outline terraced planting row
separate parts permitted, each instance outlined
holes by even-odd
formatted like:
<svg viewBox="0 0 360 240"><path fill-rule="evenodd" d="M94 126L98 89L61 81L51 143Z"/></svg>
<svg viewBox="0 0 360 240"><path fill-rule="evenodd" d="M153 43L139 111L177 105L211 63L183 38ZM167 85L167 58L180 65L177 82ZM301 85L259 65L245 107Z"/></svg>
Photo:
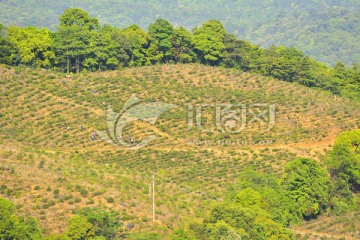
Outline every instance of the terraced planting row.
<svg viewBox="0 0 360 240"><path fill-rule="evenodd" d="M194 65L165 65L118 71L69 76L57 73L27 69L12 69L0 68L1 98L0 107L0 139L3 145L0 154L0 173L3 179L0 193L15 202L20 213L36 216L49 232L62 232L66 226L66 222L75 208L86 206L102 206L119 210L125 222L132 221L141 229L150 228L166 232L188 217L202 217L212 203L221 201L229 186L234 183L241 172L248 168L278 175L282 174L285 163L299 156L305 156L320 159L323 152L329 149L335 136L342 131L360 126L358 107L345 99L337 98L330 94L233 70ZM176 104L178 108L165 112L153 126L143 121L136 121L125 127L123 134L124 139L131 135L137 143L150 134L158 137L147 146L137 150L129 150L122 146L112 145L99 138L89 141L94 131L107 131L106 112L110 103L115 112L119 113L125 103L133 94L146 102L162 102ZM189 105L198 106L202 104L212 105L203 111L202 127L214 128L215 108L220 103L240 103L248 105L262 103L276 104L276 123L271 131L260 131L267 127L255 121L238 134L231 134L225 131L202 132L196 126L195 118L193 129L188 129ZM150 225L151 201L149 194L149 184L152 172L156 174L157 218L161 224ZM330 231L334 228L325 227L318 232ZM246 112L247 120L254 116L250 112Z"/></svg>
<svg viewBox="0 0 360 240"><path fill-rule="evenodd" d="M319 98L316 91L293 85L277 82L277 85L286 85L289 91L278 91L280 86L274 87L273 80L261 77L252 76L246 73L237 73L232 70L225 70L202 67L204 76L195 79L192 74L182 72L187 68L180 65L173 80L169 80L165 70L167 66L159 67L150 67L137 70L129 70L116 73L117 77L111 76L79 76L68 79L56 79L60 76L52 77L53 73L44 72L42 76L29 76L31 71L20 72L20 76L7 76L5 88L5 100L4 105L8 112L3 114L1 125L8 131L16 131L15 126L23 130L27 127L21 124L37 123L35 127L41 129L31 131L22 131L18 134L21 140L44 146L75 147L81 144L86 146L92 130L98 129L106 130L106 109L110 103L115 111L120 112L122 104L133 94L148 101L159 101L175 103L180 107L175 111L165 113L155 126L176 139L216 139L229 138L229 140L251 141L270 139L275 143L282 144L328 140L339 132L359 125L358 111L354 106L347 104L345 100L335 101L330 107L328 103L333 100L333 96L320 92L323 96ZM212 105L229 101L233 102L250 103L276 103L276 118L275 126L271 131L258 134L259 124L250 124L239 134L229 134L213 131L210 136L196 128L188 131L187 107L190 103L196 106L204 103ZM204 86L197 84L204 77L208 75L223 76L225 71L230 80L219 89L219 80L214 78L212 82ZM215 130L214 107L208 109L208 124ZM85 135L77 131L68 132L58 127L63 124L75 131L82 124L87 131ZM180 80L182 75L187 80L193 79L194 86L185 90ZM28 83L23 83L22 77L33 79ZM247 119L251 119L252 115L247 112ZM136 77L144 74L146 78Z"/></svg>

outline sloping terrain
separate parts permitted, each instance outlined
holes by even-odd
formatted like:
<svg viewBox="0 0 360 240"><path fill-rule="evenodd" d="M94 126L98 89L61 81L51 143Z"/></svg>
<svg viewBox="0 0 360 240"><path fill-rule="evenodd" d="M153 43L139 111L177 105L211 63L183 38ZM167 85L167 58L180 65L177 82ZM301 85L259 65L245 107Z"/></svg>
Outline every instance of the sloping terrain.
<svg viewBox="0 0 360 240"><path fill-rule="evenodd" d="M81 75L66 75L43 70L0 67L1 90L0 135L0 171L1 179L0 194L14 202L22 214L35 216L48 234L62 232L74 209L85 206L100 206L115 209L120 212L123 222L135 222L134 231L152 230L167 233L188 218L200 218L208 211L213 203L222 201L229 186L234 183L241 172L248 168L278 174L282 173L285 163L299 156L310 157L320 161L325 152L331 148L336 136L343 131L360 127L359 106L353 102L335 97L331 94L268 78L234 70L195 65L163 65ZM122 133L125 141L129 135L138 143L150 134L157 137L145 147L133 150L121 145L112 145L97 137L94 142L90 140L93 132L107 131L107 113L109 106L118 114L127 100L135 96L146 103L161 102L178 106L163 113L154 125L140 120L128 124ZM216 124L216 107L231 104L245 110L246 125L238 134L226 131L228 126L220 124L222 130L218 130ZM151 221L151 200L149 189L152 172L156 177L156 222ZM190 114L197 115L201 105L201 127L212 131L203 131L196 127L196 117L189 118L189 109L193 109ZM334 236L344 236L351 240L351 235L340 227L331 231ZM274 106L273 128L270 123L269 106ZM296 230L304 235L309 228L305 223ZM322 230L318 227L320 240ZM189 128L189 120L194 125Z"/></svg>

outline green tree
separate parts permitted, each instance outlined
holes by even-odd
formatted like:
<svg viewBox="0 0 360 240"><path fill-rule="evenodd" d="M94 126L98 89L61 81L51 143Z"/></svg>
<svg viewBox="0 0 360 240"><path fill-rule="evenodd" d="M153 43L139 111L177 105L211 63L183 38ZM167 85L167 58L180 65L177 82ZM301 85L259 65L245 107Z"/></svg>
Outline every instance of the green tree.
<svg viewBox="0 0 360 240"><path fill-rule="evenodd" d="M56 42L55 46L59 55L60 55L59 62L61 68L65 68L67 72L73 71L80 72L82 66L89 54L91 49L88 47L90 43L91 36L94 36L94 30L95 32L99 31L99 26L97 18L91 18L87 12L78 8L71 8L65 10L64 14L59 17L60 22L60 26L57 34L56 35Z"/></svg>
<svg viewBox="0 0 360 240"><path fill-rule="evenodd" d="M26 220L17 216L14 205L6 199L0 198L0 239L8 239L10 240L14 239L35 240L42 239L42 234L40 229L37 225L36 221L31 217Z"/></svg>
<svg viewBox="0 0 360 240"><path fill-rule="evenodd" d="M237 39L235 35L231 34L227 34L226 33L224 42L225 50L223 58L223 62L224 66L234 68L240 69L245 71L249 71L250 69L250 62L254 59L252 55L251 56L252 51L252 47L250 43L248 42Z"/></svg>
<svg viewBox="0 0 360 240"><path fill-rule="evenodd" d="M313 160L304 158L301 158L287 163L285 167L285 173L282 178L282 184L288 195L297 205L304 218L311 218L315 217L325 210L328 205L332 185L325 169L321 167L318 163Z"/></svg>
<svg viewBox="0 0 360 240"><path fill-rule="evenodd" d="M131 47L130 43L126 38L120 29L106 25L98 32L96 31L91 31L91 36L89 42L89 51L84 61L84 65L87 69L91 71L100 70L104 70L108 69L113 70L120 66L125 67L129 66L129 61L131 53Z"/></svg>
<svg viewBox="0 0 360 240"><path fill-rule="evenodd" d="M211 212L210 216L204 220L203 230L197 234L198 239L229 239L230 235L240 239L290 239L290 233L280 224L273 221L265 211L259 211L255 208L247 208L240 206L240 204L235 203L233 204L222 204L214 207Z"/></svg>
<svg viewBox="0 0 360 240"><path fill-rule="evenodd" d="M222 24L217 20L210 20L210 21L203 23L201 27L194 29L194 37L193 41L195 50L196 51L201 62L210 65L219 65L223 56L225 48L224 43L226 32Z"/></svg>
<svg viewBox="0 0 360 240"><path fill-rule="evenodd" d="M167 20L158 18L154 23L149 25L149 34L151 41L149 48L149 58L152 63L166 63L173 59L171 50L172 48L171 36L172 36L174 30L172 25Z"/></svg>
<svg viewBox="0 0 360 240"><path fill-rule="evenodd" d="M130 57L129 64L129 66L142 66L146 64L147 62L147 54L148 56L147 48L149 47L150 39L149 35L137 25L134 24L129 27L122 30L122 31L124 35L131 44L132 50Z"/></svg>
<svg viewBox="0 0 360 240"><path fill-rule="evenodd" d="M183 63L187 63L192 62L195 58L195 54L193 51L192 39L193 37L191 33L182 27L181 27L174 29L173 33L171 37L172 49L172 54L175 59L176 62Z"/></svg>
<svg viewBox="0 0 360 240"><path fill-rule="evenodd" d="M35 27L28 27L22 28L15 26L11 26L7 31L7 35L10 41L15 45L18 50L20 57L20 63L34 67L38 67L49 68L53 66L55 58L55 54L51 48L53 41L51 37L48 29L38 29Z"/></svg>
<svg viewBox="0 0 360 240"><path fill-rule="evenodd" d="M292 223L297 223L303 218L302 214L299 210L297 205L288 195L281 185L280 179L270 174L261 173L251 170L247 170L240 175L239 180L237 184L233 185L232 189L229 193L228 199L238 201L239 196L243 196L244 200L247 201L247 192L251 193L255 191L252 195L258 200L252 202L258 202L253 206L259 206L270 213L273 220L283 225L284 226L288 226ZM259 193L261 193L261 201L259 201ZM251 190L243 191L250 188Z"/></svg>
<svg viewBox="0 0 360 240"><path fill-rule="evenodd" d="M107 239L115 239L115 237L119 229L122 225L120 221L119 215L117 212L113 211L108 212L101 209L83 208L84 209L77 210L75 213L79 215L84 216L87 220L89 222L92 224L94 228L94 232L96 236L102 236L106 238Z"/></svg>
<svg viewBox="0 0 360 240"><path fill-rule="evenodd" d="M6 35L6 29L4 25L0 23L0 64L6 64L11 65L14 63L13 60L13 55L15 51L15 47L14 45L9 39Z"/></svg>
<svg viewBox="0 0 360 240"><path fill-rule="evenodd" d="M244 207L255 207L260 206L262 200L262 196L256 191L251 188L246 188L246 189L237 194L235 198L235 203L239 204Z"/></svg>
<svg viewBox="0 0 360 240"><path fill-rule="evenodd" d="M336 181L341 181L349 185L347 187L353 191L358 191L360 188L360 130L354 130L352 131L345 132L339 135L336 140L332 151L330 160L328 162L329 169L332 177Z"/></svg>
<svg viewBox="0 0 360 240"><path fill-rule="evenodd" d="M67 236L73 240L85 240L93 238L95 235L94 227L93 226L85 217L81 216L73 216L69 221L68 229L66 233L66 237Z"/></svg>

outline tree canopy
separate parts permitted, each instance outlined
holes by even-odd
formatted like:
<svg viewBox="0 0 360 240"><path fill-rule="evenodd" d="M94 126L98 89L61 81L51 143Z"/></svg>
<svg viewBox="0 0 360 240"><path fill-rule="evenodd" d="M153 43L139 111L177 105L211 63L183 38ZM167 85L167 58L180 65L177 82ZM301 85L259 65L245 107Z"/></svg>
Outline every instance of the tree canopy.
<svg viewBox="0 0 360 240"><path fill-rule="evenodd" d="M20 0L14 1L6 0L1 2L0 15L3 22L8 26L12 25L25 26L33 25L41 28L46 27L54 29L57 23L57 16L67 8L74 7L85 9L93 14L104 24L111 24L117 27L124 28L135 23L144 29L157 18L166 18L177 26L182 25L187 29L191 29L210 19L218 19L223 23L227 31L234 34L239 38L251 41L264 47L274 45L294 46L315 58L332 66L338 61L342 61L348 66L357 62L360 57L360 43L358 39L360 28L358 22L360 5L357 0L335 1L326 1L310 0L296 1L288 0L278 1L260 0L255 3L251 1L226 0L208 1L201 0L195 1L160 0L147 2L139 1L116 0L116 5L114 1L104 0L95 1L87 0L60 1L50 0L42 2Z"/></svg>
<svg viewBox="0 0 360 240"><path fill-rule="evenodd" d="M148 26L148 32L133 24L126 28L122 29L109 25L100 26L98 20L92 17L84 10L77 8L69 8L59 18L59 24L56 31L51 31L45 28L28 27L24 28L13 26L7 29L0 25L0 41L4 44L1 45L0 62L6 64L17 65L21 64L34 67L55 69L60 71L77 73L81 72L111 70L126 67L168 63L186 63L197 62L208 65L234 68L273 77L284 81L298 83L310 87L321 88L351 99L360 101L360 66L356 64L349 68L339 61L334 68L330 68L323 64L312 59L294 47L274 46L264 49L243 40L237 39L235 35L227 32L221 22L217 20L208 20L191 32L182 27L175 28L167 19L158 18Z"/></svg>
<svg viewBox="0 0 360 240"><path fill-rule="evenodd" d="M18 216L16 211L14 205L6 199L0 198L0 239L21 239L38 240L42 239L42 233L36 222L34 218L31 217L26 219Z"/></svg>

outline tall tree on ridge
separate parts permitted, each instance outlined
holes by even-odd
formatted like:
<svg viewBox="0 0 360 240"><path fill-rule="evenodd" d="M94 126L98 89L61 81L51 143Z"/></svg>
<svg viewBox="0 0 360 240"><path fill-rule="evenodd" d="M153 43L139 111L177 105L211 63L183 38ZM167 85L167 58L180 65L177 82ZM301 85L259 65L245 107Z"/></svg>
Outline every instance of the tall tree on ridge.
<svg viewBox="0 0 360 240"><path fill-rule="evenodd" d="M148 47L150 42L150 38L148 34L142 29L137 25L134 24L122 30L122 32L126 38L131 44L132 49L132 53L130 57L130 61L129 65L132 66L142 66L146 64L147 62L148 51L147 50Z"/></svg>
<svg viewBox="0 0 360 240"><path fill-rule="evenodd" d="M90 50L87 46L89 45L91 36L94 31L97 32L100 28L97 18L91 18L87 12L78 8L71 8L65 10L64 14L59 17L60 25L56 40L56 47L62 56L65 56L66 59L62 58L61 60L66 62L66 70L68 73L73 69L71 65L74 65L75 70L78 74L82 65L82 64Z"/></svg>
<svg viewBox="0 0 360 240"><path fill-rule="evenodd" d="M192 45L193 38L192 34L188 31L182 27L181 27L174 29L173 33L171 37L172 49L172 53L177 63L178 62L183 63L187 63L192 62L195 57L195 53L193 51L193 43Z"/></svg>
<svg viewBox="0 0 360 240"><path fill-rule="evenodd" d="M210 65L219 65L225 49L224 43L226 32L222 24L217 20L211 20L206 22L200 27L194 30L194 47L199 57L201 62Z"/></svg>
<svg viewBox="0 0 360 240"><path fill-rule="evenodd" d="M172 54L171 50L172 46L171 39L174 29L170 22L164 19L158 18L154 23L149 25L149 34L151 39L151 43L149 47L150 61L153 63L166 63L172 61Z"/></svg>

